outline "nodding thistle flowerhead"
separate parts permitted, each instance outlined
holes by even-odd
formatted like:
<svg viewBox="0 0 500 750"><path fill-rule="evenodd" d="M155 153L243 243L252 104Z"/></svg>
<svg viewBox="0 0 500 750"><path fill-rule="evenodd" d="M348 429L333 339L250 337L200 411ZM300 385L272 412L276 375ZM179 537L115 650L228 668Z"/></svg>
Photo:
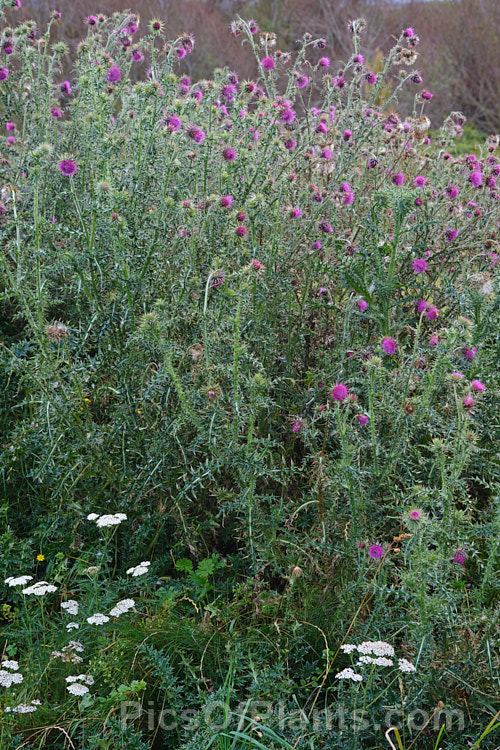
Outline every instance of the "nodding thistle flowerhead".
<svg viewBox="0 0 500 750"><path fill-rule="evenodd" d="M332 398L336 401L340 402L346 399L348 395L348 388L343 384L341 383L336 385L333 389L332 394Z"/></svg>
<svg viewBox="0 0 500 750"><path fill-rule="evenodd" d="M120 81L121 77L121 71L116 65L112 65L106 74L105 79L110 83L114 83Z"/></svg>
<svg viewBox="0 0 500 750"><path fill-rule="evenodd" d="M234 149L230 148L225 148L222 153L224 160L230 162L234 161L236 157L236 152Z"/></svg>
<svg viewBox="0 0 500 750"><path fill-rule="evenodd" d="M476 379L471 382L471 388L477 392L481 392L485 390L485 385L479 380Z"/></svg>
<svg viewBox="0 0 500 750"><path fill-rule="evenodd" d="M417 259L412 262L412 267L415 274L419 274L424 273L427 269L428 265L426 260L419 258L421 259Z"/></svg>
<svg viewBox="0 0 500 750"><path fill-rule="evenodd" d="M385 552L384 548L380 545L376 544L372 544L374 545L371 545L368 551L368 555L373 559L377 559L376 560L380 559L384 556Z"/></svg>
<svg viewBox="0 0 500 750"><path fill-rule="evenodd" d="M461 565L464 565L468 557L467 553L464 549L460 549L458 550L457 550L453 559L453 563Z"/></svg>
<svg viewBox="0 0 500 750"><path fill-rule="evenodd" d="M274 69L275 67L275 63L273 59L273 58L267 56L267 57L262 58L260 62L261 66L264 70L270 71Z"/></svg>
<svg viewBox="0 0 500 750"><path fill-rule="evenodd" d="M381 346L382 350L388 355L392 355L395 353L397 346L396 340L390 337L385 337L382 341Z"/></svg>
<svg viewBox="0 0 500 750"><path fill-rule="evenodd" d="M75 162L69 159L64 159L59 162L58 167L63 176L70 176L74 175L77 170L77 166Z"/></svg>
<svg viewBox="0 0 500 750"><path fill-rule="evenodd" d="M195 125L190 125L187 129L187 135L198 144L201 144L204 140L206 136L202 129Z"/></svg>

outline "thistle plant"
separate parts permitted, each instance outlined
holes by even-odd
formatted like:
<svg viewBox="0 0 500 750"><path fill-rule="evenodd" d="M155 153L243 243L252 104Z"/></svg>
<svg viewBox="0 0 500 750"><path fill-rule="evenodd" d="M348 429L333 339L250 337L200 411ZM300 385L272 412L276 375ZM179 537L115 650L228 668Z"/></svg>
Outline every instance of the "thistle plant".
<svg viewBox="0 0 500 750"><path fill-rule="evenodd" d="M461 707L493 716L498 687L498 455L498 243L500 163L497 138L488 138L477 154L451 155L466 118L454 111L432 139L425 106L432 96L416 67L419 37L407 26L375 73L363 57L363 19L352 21L352 55L337 67L325 41L304 33L293 52L281 51L274 35L239 17L231 28L255 54L255 77L243 82L231 68L217 69L208 80L192 81L182 68L196 41L186 32L168 40L160 18L143 31L134 12L88 16L69 71L54 12L42 37L28 21L12 29L2 15L0 89L0 332L2 524L6 662L18 662L26 671L3 669L12 694L2 703L1 740L9 749L26 740L38 746L206 747L211 729L182 721L183 709L200 718L222 694L228 706L251 697L280 701L310 722L314 708L346 695L340 632L359 643L385 640L419 670L409 679L405 705ZM379 747L383 735L378 731L312 729L299 721L261 733L270 746ZM385 694L372 661L373 676L348 695L373 715L383 697L396 701L399 676ZM175 715L170 729L148 726L147 706L168 700ZM475 717L463 732L452 726L441 736L443 750L482 733ZM244 723L226 746L243 747L256 727ZM120 721L120 704L130 699L140 705L128 724ZM413 90L413 107L398 113L399 96Z"/></svg>

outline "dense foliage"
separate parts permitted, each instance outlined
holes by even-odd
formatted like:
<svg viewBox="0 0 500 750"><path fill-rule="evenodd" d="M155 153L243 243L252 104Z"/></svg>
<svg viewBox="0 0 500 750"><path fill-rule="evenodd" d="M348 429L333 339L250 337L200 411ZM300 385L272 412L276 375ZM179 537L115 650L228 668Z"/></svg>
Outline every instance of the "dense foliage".
<svg viewBox="0 0 500 750"><path fill-rule="evenodd" d="M231 28L255 53L261 76L244 82L231 69L215 70L212 79L194 82L176 73L178 60L191 53L195 41L187 34L167 43L159 19L137 43L136 15L90 16L69 81L60 77L64 44L55 41L58 13L40 40L32 23L1 29L0 142L0 331L2 520L3 666L0 672L1 748L282 748L388 748L384 733L405 748L493 747L500 677L497 643L499 620L499 348L498 241L500 161L494 136L477 155L452 156L451 140L461 134L465 118L454 111L432 141L424 106L431 96L412 66L417 35L406 28L376 74L362 59L363 21L351 22L353 49L341 70L332 70L325 41L305 34L293 54L277 50L275 37L240 19ZM399 91L415 91L413 112L406 118L396 113ZM133 84L130 72L146 58L147 76Z"/></svg>

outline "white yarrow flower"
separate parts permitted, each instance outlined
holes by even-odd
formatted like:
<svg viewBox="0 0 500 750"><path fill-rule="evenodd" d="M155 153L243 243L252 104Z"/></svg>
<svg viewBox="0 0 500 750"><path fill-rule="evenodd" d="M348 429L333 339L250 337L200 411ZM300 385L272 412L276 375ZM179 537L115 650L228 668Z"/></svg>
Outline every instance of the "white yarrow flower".
<svg viewBox="0 0 500 750"><path fill-rule="evenodd" d="M6 713L21 713L19 714L30 713L36 711L38 705L41 705L41 702L37 700L33 700L30 704L20 704L16 706L12 707L6 707L5 710Z"/></svg>
<svg viewBox="0 0 500 750"><path fill-rule="evenodd" d="M57 591L57 587L44 581L40 581L22 590L23 594L29 595L34 594L32 595L40 596Z"/></svg>
<svg viewBox="0 0 500 750"><path fill-rule="evenodd" d="M9 669L14 671L18 671L19 667L19 665L17 661L13 660L6 660L1 662L1 664L4 669Z"/></svg>
<svg viewBox="0 0 500 750"><path fill-rule="evenodd" d="M115 606L109 613L110 616L115 617L119 617L120 615L125 613L131 609L135 606L135 601L132 599L125 599L118 602Z"/></svg>
<svg viewBox="0 0 500 750"><path fill-rule="evenodd" d="M85 619L90 624L101 625L109 621L110 618L106 615L99 613L97 613Z"/></svg>
<svg viewBox="0 0 500 750"><path fill-rule="evenodd" d="M2 669L0 672L0 686L10 688L12 684L18 684L22 683L23 679L23 675L21 673L17 672L12 673Z"/></svg>
<svg viewBox="0 0 500 750"><path fill-rule="evenodd" d="M79 603L75 600L70 599L60 604L62 610L66 612L71 615L77 615L79 610Z"/></svg>
<svg viewBox="0 0 500 750"><path fill-rule="evenodd" d="M7 578L4 582L10 586L8 587L13 587L21 585L24 586L30 581L33 580L33 576L25 575L23 576L15 577L11 576Z"/></svg>
<svg viewBox="0 0 500 750"><path fill-rule="evenodd" d="M394 656L394 649L391 644L382 641L378 641L374 642L367 641L360 644L357 648L358 652L365 654L372 654L376 656L387 656L391 657Z"/></svg>
<svg viewBox="0 0 500 750"><path fill-rule="evenodd" d="M398 661L400 671L407 673L415 672L416 670L415 666L410 662L404 658L400 658Z"/></svg>
<svg viewBox="0 0 500 750"><path fill-rule="evenodd" d="M375 665L382 666L393 666L393 662L391 659L384 657L378 657L372 660Z"/></svg>
<svg viewBox="0 0 500 750"><path fill-rule="evenodd" d="M70 622L66 624L66 628L68 632L69 631L80 628L80 625L76 622Z"/></svg>
<svg viewBox="0 0 500 750"><path fill-rule="evenodd" d="M357 647L354 645L349 644L345 644L340 647L340 648L343 652L344 653L349 654L353 652Z"/></svg>
<svg viewBox="0 0 500 750"><path fill-rule="evenodd" d="M119 525L122 521L127 520L127 515L123 513L118 513L114 514L106 514L99 516L95 514L89 514L96 517L88 520L95 520L96 524L99 528L108 527Z"/></svg>
<svg viewBox="0 0 500 750"><path fill-rule="evenodd" d="M336 678L340 679L344 679L351 680L355 682L359 682L363 679L361 675L355 673L353 669L349 667L336 674Z"/></svg>
<svg viewBox="0 0 500 750"><path fill-rule="evenodd" d="M67 691L73 695L78 696L82 696L89 692L89 688L83 684L77 683L73 683L67 686Z"/></svg>
<svg viewBox="0 0 500 750"><path fill-rule="evenodd" d="M99 515L95 513L91 513L87 515L87 520L93 521L99 518Z"/></svg>
<svg viewBox="0 0 500 750"><path fill-rule="evenodd" d="M130 568L126 571L127 575L131 575L134 577L140 576L146 574L151 564L149 561L142 561L139 565Z"/></svg>

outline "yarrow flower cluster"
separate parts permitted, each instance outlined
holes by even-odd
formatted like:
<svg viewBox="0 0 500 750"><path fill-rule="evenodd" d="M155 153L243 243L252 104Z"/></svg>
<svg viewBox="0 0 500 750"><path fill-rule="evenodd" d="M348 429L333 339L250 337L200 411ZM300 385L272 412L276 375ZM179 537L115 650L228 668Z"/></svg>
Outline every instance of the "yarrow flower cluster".
<svg viewBox="0 0 500 750"><path fill-rule="evenodd" d="M16 577L11 576L5 579L4 583L8 584L9 587L21 586L25 586L29 581L33 580L33 576L27 575Z"/></svg>
<svg viewBox="0 0 500 750"><path fill-rule="evenodd" d="M35 712L40 704L41 706L41 701L36 699L28 703L21 703L16 706L12 707L6 706L4 710L6 714L7 713L14 713L23 714Z"/></svg>
<svg viewBox="0 0 500 750"><path fill-rule="evenodd" d="M127 612L135 606L135 601L132 599L125 599L118 602L115 607L110 610L109 615L113 617L118 617L122 614Z"/></svg>
<svg viewBox="0 0 500 750"><path fill-rule="evenodd" d="M95 521L97 526L100 528L110 527L118 525L123 521L128 519L126 513L105 514L100 516L95 513L91 513L87 516L87 520Z"/></svg>
<svg viewBox="0 0 500 750"><path fill-rule="evenodd" d="M127 575L131 575L135 577L141 576L149 572L149 566L152 564L148 561L143 561L139 565L130 568L126 571Z"/></svg>
<svg viewBox="0 0 500 750"><path fill-rule="evenodd" d="M76 676L69 676L65 678L66 682L70 684L67 685L67 691L73 695L78 696L82 696L89 692L89 687L86 686L92 686L94 683L94 679L92 675L81 674Z"/></svg>
<svg viewBox="0 0 500 750"><path fill-rule="evenodd" d="M22 590L22 594L40 596L57 591L57 586L48 583L44 581L40 581Z"/></svg>
<svg viewBox="0 0 500 750"><path fill-rule="evenodd" d="M61 609L71 615L78 615L79 605L77 601L71 599L60 603Z"/></svg>
<svg viewBox="0 0 500 750"><path fill-rule="evenodd" d="M340 650L345 654L352 654L357 651L360 655L356 663L357 667L371 666L390 667L394 666L395 649L392 645L383 641L365 641L358 645L350 644L342 644ZM356 674L352 668L346 668L335 676L340 679L349 679L355 681L362 681L362 675ZM415 667L411 662L403 658L398 658L398 667L400 671L408 673L417 671Z"/></svg>
<svg viewBox="0 0 500 750"><path fill-rule="evenodd" d="M95 613L95 614L86 618L86 621L90 624L100 625L104 624L109 621L110 618L106 615L101 613Z"/></svg>

